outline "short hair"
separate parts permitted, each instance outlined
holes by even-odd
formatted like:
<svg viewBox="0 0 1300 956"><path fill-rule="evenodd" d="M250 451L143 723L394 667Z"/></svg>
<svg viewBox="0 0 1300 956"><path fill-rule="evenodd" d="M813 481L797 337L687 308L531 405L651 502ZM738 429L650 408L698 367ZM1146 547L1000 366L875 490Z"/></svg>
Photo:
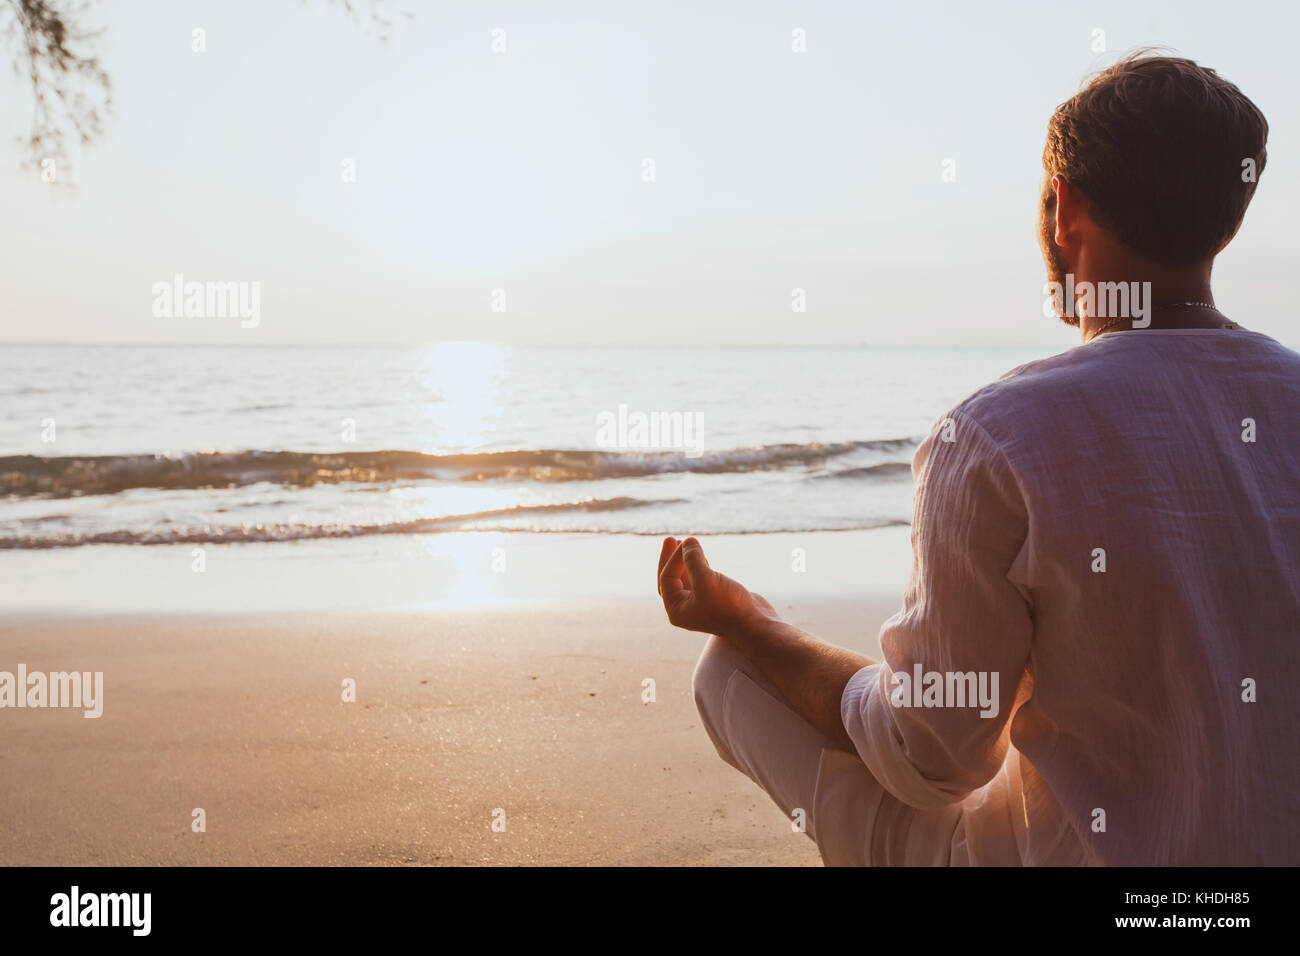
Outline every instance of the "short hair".
<svg viewBox="0 0 1300 956"><path fill-rule="evenodd" d="M1239 228L1265 165L1268 125L1261 111L1232 83L1189 59L1161 56L1142 49L1094 75L1079 93L1058 107L1050 119L1043 161L1047 176L1060 175L1086 198L1092 218L1132 251L1152 261L1170 265L1187 265L1212 259Z"/></svg>

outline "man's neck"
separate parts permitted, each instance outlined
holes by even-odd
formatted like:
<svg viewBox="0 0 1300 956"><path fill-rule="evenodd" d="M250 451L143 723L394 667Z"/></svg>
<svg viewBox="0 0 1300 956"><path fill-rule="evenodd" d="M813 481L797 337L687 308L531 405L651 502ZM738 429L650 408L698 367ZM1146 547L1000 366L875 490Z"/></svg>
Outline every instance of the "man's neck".
<svg viewBox="0 0 1300 956"><path fill-rule="evenodd" d="M1223 317L1213 309L1214 301L1210 283L1211 262L1188 267L1171 267L1122 255L1103 255L1083 258L1076 267L1075 280L1078 289L1087 281L1095 291L1105 283L1125 283L1130 288L1143 290L1141 307L1146 311L1149 328L1208 328L1223 324ZM1096 301L1090 308L1086 302L1079 305L1081 339L1086 343L1101 331L1131 328L1127 323L1116 323L1116 316L1099 314ZM1184 305L1186 303L1208 304L1211 308Z"/></svg>

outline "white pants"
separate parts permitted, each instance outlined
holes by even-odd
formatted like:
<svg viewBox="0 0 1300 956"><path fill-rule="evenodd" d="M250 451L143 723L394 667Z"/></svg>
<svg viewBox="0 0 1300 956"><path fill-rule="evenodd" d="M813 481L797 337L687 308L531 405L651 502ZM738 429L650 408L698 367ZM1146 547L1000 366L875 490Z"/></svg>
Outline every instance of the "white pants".
<svg viewBox="0 0 1300 956"><path fill-rule="evenodd" d="M705 728L722 759L754 780L794 822L796 810L802 810L807 834L815 841L826 865L1020 865L1010 807L1016 793L1010 759L994 780L959 803L937 810L917 810L896 799L877 782L856 753L839 749L791 709L779 693L754 666L715 637L710 637L697 665L693 680L694 697ZM967 841L967 831L978 834L978 840Z"/></svg>

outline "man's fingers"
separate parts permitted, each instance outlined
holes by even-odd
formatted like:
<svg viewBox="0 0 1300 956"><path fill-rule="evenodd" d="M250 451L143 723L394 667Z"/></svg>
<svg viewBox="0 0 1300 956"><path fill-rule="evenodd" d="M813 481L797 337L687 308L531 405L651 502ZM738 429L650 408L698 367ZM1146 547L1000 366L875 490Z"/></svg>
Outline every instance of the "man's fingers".
<svg viewBox="0 0 1300 956"><path fill-rule="evenodd" d="M699 580L710 571L709 566L699 541L692 537L685 540L682 545L681 550L685 567L693 583Z"/></svg>
<svg viewBox="0 0 1300 956"><path fill-rule="evenodd" d="M665 548L668 552L667 558L662 565L659 576L659 592L662 597L681 589L681 579L685 571L680 543L674 540L673 547L669 550L665 541Z"/></svg>
<svg viewBox="0 0 1300 956"><path fill-rule="evenodd" d="M657 579L661 579L663 571L668 561L677 547L679 543L674 537L666 537L663 541L657 567ZM660 593L662 593L662 585L660 582Z"/></svg>

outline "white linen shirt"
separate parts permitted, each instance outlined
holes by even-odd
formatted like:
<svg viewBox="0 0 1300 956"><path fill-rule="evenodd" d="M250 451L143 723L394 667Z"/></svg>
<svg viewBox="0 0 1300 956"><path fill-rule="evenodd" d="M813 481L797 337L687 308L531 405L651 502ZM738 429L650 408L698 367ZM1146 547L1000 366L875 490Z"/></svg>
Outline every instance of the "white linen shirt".
<svg viewBox="0 0 1300 956"><path fill-rule="evenodd" d="M912 571L902 609L881 628L882 663L858 671L842 693L842 720L863 762L886 790L911 807L929 809L964 803L952 854L969 863L1300 864L1300 356L1264 335L1243 330L1144 330L1109 333L1054 357L1023 366L970 396L945 417L916 452ZM923 673L998 672L1000 697L996 717L980 717L978 706L895 707L896 671L912 677L918 664Z"/></svg>

